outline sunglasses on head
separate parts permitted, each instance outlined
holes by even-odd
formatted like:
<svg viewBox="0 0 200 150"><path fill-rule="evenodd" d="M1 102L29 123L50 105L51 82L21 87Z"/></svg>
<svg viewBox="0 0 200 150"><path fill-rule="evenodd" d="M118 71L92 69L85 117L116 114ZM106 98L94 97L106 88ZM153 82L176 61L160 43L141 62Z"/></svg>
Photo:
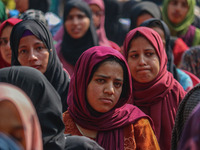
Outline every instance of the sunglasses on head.
<svg viewBox="0 0 200 150"><path fill-rule="evenodd" d="M8 44L9 40L8 38L0 38L0 46L4 46Z"/></svg>

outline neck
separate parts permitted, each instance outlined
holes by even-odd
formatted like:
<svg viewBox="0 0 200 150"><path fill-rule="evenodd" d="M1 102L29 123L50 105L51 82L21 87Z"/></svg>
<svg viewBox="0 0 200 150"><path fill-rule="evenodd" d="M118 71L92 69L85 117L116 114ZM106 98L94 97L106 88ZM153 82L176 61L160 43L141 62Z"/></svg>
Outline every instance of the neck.
<svg viewBox="0 0 200 150"><path fill-rule="evenodd" d="M76 125L80 133L84 136L95 139L97 135L97 131L96 130L92 130L86 129L82 127L77 124Z"/></svg>

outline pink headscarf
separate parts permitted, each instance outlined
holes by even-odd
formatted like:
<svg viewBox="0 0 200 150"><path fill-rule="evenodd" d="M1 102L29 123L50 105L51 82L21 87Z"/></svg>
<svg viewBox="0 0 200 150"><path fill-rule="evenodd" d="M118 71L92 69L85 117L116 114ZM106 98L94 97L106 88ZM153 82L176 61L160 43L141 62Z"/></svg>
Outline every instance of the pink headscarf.
<svg viewBox="0 0 200 150"><path fill-rule="evenodd" d="M0 25L0 37L1 35L3 30L6 25L8 24L12 26L13 26L23 20L15 18L14 18L10 18L6 20ZM9 67L11 65L6 62L4 60L1 55L1 52L0 55L0 69L5 67Z"/></svg>
<svg viewBox="0 0 200 150"><path fill-rule="evenodd" d="M111 149L120 150L124 150L124 142L123 127L126 125L135 123L139 119L143 117L148 118L151 124L151 119L140 110L136 107L131 104L127 104L131 97L132 93L131 76L126 61L120 52L117 51L112 48L103 46L95 46L85 51L80 57L75 66L74 74L71 79L69 87L68 100L67 98L68 105L68 109L71 116L75 122L85 128L98 131L98 134L96 140L101 146L108 150L113 150ZM97 117L93 115L93 113L88 108L86 97L86 90L89 83L90 77L94 67L99 63L110 57L114 57L120 60L124 65L124 74L125 78L121 96L118 102L114 108L108 112L104 113Z"/></svg>
<svg viewBox="0 0 200 150"><path fill-rule="evenodd" d="M98 37L99 41L99 45L102 46L107 46L111 47L111 43L109 43L109 41L106 36L104 25L105 21L105 8L103 0L83 0L90 5L92 4L96 5L100 8L103 13L101 16L100 23L100 27L96 30Z"/></svg>
<svg viewBox="0 0 200 150"><path fill-rule="evenodd" d="M154 47L156 51L160 61L160 69L158 74L156 78L152 81L148 83L140 83L133 79L133 98L134 104L140 108L144 112L151 117L154 123L155 127L156 135L159 143L162 150L170 150L170 143L172 130L174 123L177 110L180 102L186 94L184 90L180 84L174 79L172 74L167 71L167 56L164 48L163 43L158 33L150 28L144 27L139 27L130 31L127 35L123 46L124 48L124 54L126 59L128 59L128 49L131 41L136 33L138 32L144 36Z"/></svg>
<svg viewBox="0 0 200 150"><path fill-rule="evenodd" d="M3 101L9 101L14 104L18 111L20 115L24 129L26 147L24 148L27 150L42 150L42 139L41 130L37 115L34 107L31 101L25 93L20 89L10 84L5 83L1 83L0 86L0 92L1 90L0 97L0 102Z"/></svg>

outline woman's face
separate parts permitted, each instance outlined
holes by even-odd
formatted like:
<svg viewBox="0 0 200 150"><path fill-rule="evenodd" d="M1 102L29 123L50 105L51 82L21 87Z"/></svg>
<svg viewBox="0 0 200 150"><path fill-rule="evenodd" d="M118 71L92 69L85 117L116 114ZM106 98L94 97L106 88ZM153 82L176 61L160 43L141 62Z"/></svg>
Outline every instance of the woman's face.
<svg viewBox="0 0 200 150"><path fill-rule="evenodd" d="M160 68L159 58L154 47L151 44L146 38L142 36L132 40L130 44L130 48L128 52L128 64L131 72L132 78L141 83L147 83L155 79L159 72Z"/></svg>
<svg viewBox="0 0 200 150"><path fill-rule="evenodd" d="M18 48L18 59L19 63L23 66L29 66L38 69L40 72L45 73L47 69L49 57L49 53L48 50L42 41L37 38L37 37L33 35L29 35L29 36L22 37L20 40Z"/></svg>
<svg viewBox="0 0 200 150"><path fill-rule="evenodd" d="M0 132L2 132L9 136L13 138L17 141L17 143L22 145L25 150L26 147L25 140L25 136L24 131L25 129L22 123L21 118L17 109L14 105L14 104L8 101L1 101L0 104L0 117L1 115L0 124Z"/></svg>
<svg viewBox="0 0 200 150"><path fill-rule="evenodd" d="M6 63L11 64L12 50L11 52L10 43L10 36L13 26L9 26L11 25L7 26L2 30L2 33L0 39L0 52L3 59Z"/></svg>
<svg viewBox="0 0 200 150"><path fill-rule="evenodd" d="M174 24L178 24L182 22L185 18L189 9L189 7L187 1L188 0L171 0L168 5L167 10L167 14L170 21Z"/></svg>
<svg viewBox="0 0 200 150"><path fill-rule="evenodd" d="M88 30L90 25L90 20L86 15L85 13L81 11L77 8L72 8L69 13L66 19L64 25L65 23L65 28L68 33L72 38L77 39L78 39L84 36Z"/></svg>
<svg viewBox="0 0 200 150"><path fill-rule="evenodd" d="M101 7L96 6L98 5L92 4L90 5L89 5L92 11L93 19L94 24L96 29L98 29L100 26L101 21L101 17L103 13L100 8Z"/></svg>
<svg viewBox="0 0 200 150"><path fill-rule="evenodd" d="M87 93L87 99L91 107L98 112L104 113L109 111L110 110L115 106L119 99L122 92L123 80L123 71L122 66L118 63L114 61L107 61L103 63L102 63L96 71L93 76L91 80L88 85L86 95Z"/></svg>

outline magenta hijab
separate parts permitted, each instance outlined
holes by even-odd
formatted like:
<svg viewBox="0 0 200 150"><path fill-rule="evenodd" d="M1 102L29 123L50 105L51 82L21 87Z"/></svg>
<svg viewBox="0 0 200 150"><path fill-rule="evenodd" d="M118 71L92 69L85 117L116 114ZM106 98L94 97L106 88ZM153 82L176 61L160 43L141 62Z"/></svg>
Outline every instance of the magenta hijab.
<svg viewBox="0 0 200 150"><path fill-rule="evenodd" d="M96 30L98 37L100 47L101 46L107 46L111 47L111 44L110 44L108 39L107 39L104 26L105 22L105 10L104 1L102 0L83 0L90 5L92 4L96 5L100 8L103 13L101 15L101 19L99 28L97 29Z"/></svg>
<svg viewBox="0 0 200 150"><path fill-rule="evenodd" d="M8 24L12 26L13 26L23 20L16 18L10 18L6 20L0 25L0 38L3 30L6 26ZM2 68L12 66L6 62L2 57L1 55L1 51L0 54L0 70Z"/></svg>
<svg viewBox="0 0 200 150"><path fill-rule="evenodd" d="M158 33L150 28L144 27L139 27L129 31L126 37L123 45L125 58L128 59L128 54L129 46L135 34L139 32L143 36L153 45L159 58L160 62L160 69L158 74L156 78L150 82L146 83L140 83L133 79L133 99L134 105L138 106L141 110L151 117L154 123L155 127L155 132L159 143L162 150L170 150L170 144L172 129L174 124L175 118L179 103L183 98L185 96L185 92L181 85L174 79L172 74L167 71L167 56L164 48L163 43Z"/></svg>
<svg viewBox="0 0 200 150"><path fill-rule="evenodd" d="M132 92L131 77L129 69L125 59L124 58L121 53L112 48L103 46L95 46L85 51L80 57L76 63L74 73L71 79L69 87L68 100L67 98L68 106L68 110L71 116L75 122L85 128L98 131L98 134L96 140L99 144L107 150L124 150L124 142L123 127L126 125L135 123L139 119L143 117L148 118L152 124L151 119L135 106L131 104L127 104L131 97ZM86 90L89 83L90 77L94 67L99 63L110 57L114 57L119 60L124 64L124 76L128 77L124 79L124 83L122 91L123 93L115 107L111 110L98 116L94 116L92 111L88 107L86 96Z"/></svg>

